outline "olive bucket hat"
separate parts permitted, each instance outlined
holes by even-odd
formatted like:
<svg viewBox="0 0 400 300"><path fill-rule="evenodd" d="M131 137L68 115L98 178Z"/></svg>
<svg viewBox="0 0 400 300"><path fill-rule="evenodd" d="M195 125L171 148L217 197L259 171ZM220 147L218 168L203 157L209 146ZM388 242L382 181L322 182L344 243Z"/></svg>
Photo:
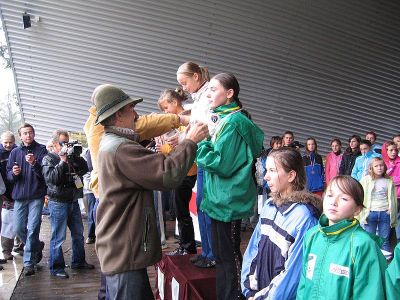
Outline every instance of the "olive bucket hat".
<svg viewBox="0 0 400 300"><path fill-rule="evenodd" d="M94 98L94 103L96 107L97 114L95 123L96 125L113 115L116 112L128 104L133 103L135 104L143 101L143 98L135 98L131 97L125 93L121 89L109 84L105 84L96 88Z"/></svg>

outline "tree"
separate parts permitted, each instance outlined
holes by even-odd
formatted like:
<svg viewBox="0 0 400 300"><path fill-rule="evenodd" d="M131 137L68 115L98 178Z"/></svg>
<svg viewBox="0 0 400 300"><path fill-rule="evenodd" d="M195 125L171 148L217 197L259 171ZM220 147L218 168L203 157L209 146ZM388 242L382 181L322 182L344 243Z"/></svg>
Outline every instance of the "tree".
<svg viewBox="0 0 400 300"><path fill-rule="evenodd" d="M0 41L0 57L1 57L3 61L2 64L4 68L11 68L11 62L8 50L8 46L7 45L3 40L3 38L1 38ZM4 35L3 28L4 27L0 26L0 33L2 36Z"/></svg>
<svg viewBox="0 0 400 300"><path fill-rule="evenodd" d="M6 102L1 106L0 111L0 132L3 132L7 130L16 133L18 128L21 124L21 114L15 92L12 94L8 93L8 98Z"/></svg>

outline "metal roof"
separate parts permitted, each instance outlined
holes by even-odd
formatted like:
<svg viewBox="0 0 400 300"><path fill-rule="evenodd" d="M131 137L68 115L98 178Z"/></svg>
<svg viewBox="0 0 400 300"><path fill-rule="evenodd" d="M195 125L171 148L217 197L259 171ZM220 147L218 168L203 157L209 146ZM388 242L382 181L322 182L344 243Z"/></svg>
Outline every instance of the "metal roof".
<svg viewBox="0 0 400 300"><path fill-rule="evenodd" d="M374 128L381 142L400 131L399 123L395 112L399 104L400 84L400 1L286 1L215 1L147 1L9 0L0 2L1 16L9 44L18 95L25 121L34 124L39 141L47 140L51 131L59 127L80 132L87 117L91 93L96 86L103 83L116 84L133 96L141 96L146 101L138 107L140 113L158 112L156 102L162 89L176 86L176 68L188 59L209 67L211 74L227 71L237 75L241 86L241 100L251 113L254 121L265 131L267 139L288 130L295 131L296 139L303 142L306 137L313 136L318 140L320 149L327 151L331 137L346 138L352 134L363 134ZM24 12L41 19L29 28L22 29L22 16Z"/></svg>

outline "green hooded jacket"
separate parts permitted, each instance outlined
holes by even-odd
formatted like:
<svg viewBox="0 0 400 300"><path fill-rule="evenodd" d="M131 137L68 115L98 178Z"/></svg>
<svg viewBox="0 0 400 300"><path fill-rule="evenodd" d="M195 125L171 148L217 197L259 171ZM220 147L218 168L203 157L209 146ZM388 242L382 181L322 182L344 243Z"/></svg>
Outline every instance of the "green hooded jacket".
<svg viewBox="0 0 400 300"><path fill-rule="evenodd" d="M317 226L310 229L305 235L303 245L303 265L301 277L297 293L297 300L303 299L324 300L336 299L375 300L385 299L384 282L384 273L387 266L386 260L380 250L379 238L364 231L357 220L344 220L329 227L327 216L322 215Z"/></svg>
<svg viewBox="0 0 400 300"><path fill-rule="evenodd" d="M400 242L396 247L394 251L394 256L392 261L387 269L385 273L385 278L386 294L387 300L396 300L400 299Z"/></svg>
<svg viewBox="0 0 400 300"><path fill-rule="evenodd" d="M259 157L261 152L264 138L264 134L261 129L257 126L240 111L235 102L230 104L221 106L214 110L214 117L218 116L219 120L216 125L216 131L211 138L206 141L199 143L197 153L197 165L205 169L204 179L203 198L200 209L205 212L213 219L224 222L228 222L245 218L251 216L257 196L253 165L254 160Z"/></svg>

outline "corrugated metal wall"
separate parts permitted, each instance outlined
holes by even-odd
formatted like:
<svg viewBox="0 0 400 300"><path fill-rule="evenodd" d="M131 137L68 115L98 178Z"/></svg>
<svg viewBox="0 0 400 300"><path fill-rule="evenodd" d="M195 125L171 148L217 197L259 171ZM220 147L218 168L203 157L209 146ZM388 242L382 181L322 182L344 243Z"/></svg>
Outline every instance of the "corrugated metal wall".
<svg viewBox="0 0 400 300"><path fill-rule="evenodd" d="M377 130L380 142L399 131L398 112L400 88L400 1L289 1L285 0L265 1L137 1L9 0L1 1L0 8L10 47L19 96L25 121L35 124L40 141L46 140L53 129L61 127L80 131L87 116L91 91L99 84L107 82L117 84L130 94L144 97L145 101L140 107L141 114L157 110L156 101L162 89L176 86L175 71L183 61L192 60L209 67L211 74L228 71L237 75L241 85L241 99L266 134L267 139L288 129L294 131L298 140L303 141L308 136L315 136L324 152L332 136L344 138L354 133L362 134L371 129ZM22 29L22 15L25 11L41 18L40 22L27 29Z"/></svg>

